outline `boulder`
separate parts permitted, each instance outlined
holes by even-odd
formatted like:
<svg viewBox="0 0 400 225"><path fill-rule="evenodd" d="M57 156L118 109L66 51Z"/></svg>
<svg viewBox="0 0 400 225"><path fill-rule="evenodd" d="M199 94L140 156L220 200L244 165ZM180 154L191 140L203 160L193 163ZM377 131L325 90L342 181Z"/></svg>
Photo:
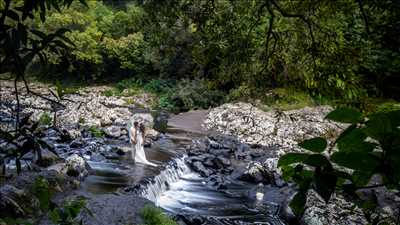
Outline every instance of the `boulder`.
<svg viewBox="0 0 400 225"><path fill-rule="evenodd" d="M194 162L190 165L193 170L201 174L202 176L207 177L211 175L212 173L213 175L213 171L207 168L199 161L196 161Z"/></svg>
<svg viewBox="0 0 400 225"><path fill-rule="evenodd" d="M83 224L90 225L109 225L144 224L144 222L140 215L140 210L144 208L145 205L152 205L151 202L138 196L132 195L124 195L106 194L102 194L104 195L99 195L94 198L88 200L86 207L90 210L82 210L77 219L82 220Z"/></svg>
<svg viewBox="0 0 400 225"><path fill-rule="evenodd" d="M63 171L63 172L67 174L69 176L76 177L80 179L82 179L88 175L89 173L90 167L87 163L84 158L83 158L77 154L74 154L66 158L65 168L64 166Z"/></svg>
<svg viewBox="0 0 400 225"><path fill-rule="evenodd" d="M39 158L38 156L35 163L40 166L45 167L47 167L55 163L60 160L60 157L51 151L45 148L40 150L41 157Z"/></svg>
<svg viewBox="0 0 400 225"><path fill-rule="evenodd" d="M36 211L39 207L39 202L36 197L30 194L25 191L8 184L0 187L0 217L11 217L15 218L27 216L29 214L36 213Z"/></svg>
<svg viewBox="0 0 400 225"><path fill-rule="evenodd" d="M168 113L164 112L157 112L153 114L154 116L154 123L153 128L157 131L163 133L165 133L167 129L169 116Z"/></svg>
<svg viewBox="0 0 400 225"><path fill-rule="evenodd" d="M273 179L273 175L261 164L257 162L251 162L244 166L240 167L235 170L232 174L232 177L236 179L252 183L260 183L269 184L274 182Z"/></svg>
<svg viewBox="0 0 400 225"><path fill-rule="evenodd" d="M80 148L84 146L84 143L82 139L80 138L73 140L70 144L70 148Z"/></svg>
<svg viewBox="0 0 400 225"><path fill-rule="evenodd" d="M107 137L114 138L118 138L122 136L122 129L120 127L116 126L112 126L105 128L104 131Z"/></svg>

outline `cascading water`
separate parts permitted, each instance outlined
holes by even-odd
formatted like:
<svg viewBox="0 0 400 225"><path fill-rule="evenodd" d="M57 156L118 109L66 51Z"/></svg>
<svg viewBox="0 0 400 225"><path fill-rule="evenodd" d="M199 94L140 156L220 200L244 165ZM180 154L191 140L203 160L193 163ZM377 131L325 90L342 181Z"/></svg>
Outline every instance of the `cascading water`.
<svg viewBox="0 0 400 225"><path fill-rule="evenodd" d="M183 216L187 220L197 219L202 218L203 224L263 224L280 225L284 224L277 215L279 210L279 206L273 203L267 204L256 199L248 197L248 193L257 186L242 182L232 183L225 192L216 190L207 185L204 178L190 169L185 162L185 157L171 160L162 172L158 175L140 186L137 192L138 194L175 215Z"/></svg>
<svg viewBox="0 0 400 225"><path fill-rule="evenodd" d="M186 165L184 161L184 157L180 158L177 158L171 161L166 165L164 170L160 172L160 174L156 176L150 181L143 185L139 192L141 196L153 202L157 205L159 197L163 193L168 190L170 185L178 181L185 174L190 173L190 168Z"/></svg>

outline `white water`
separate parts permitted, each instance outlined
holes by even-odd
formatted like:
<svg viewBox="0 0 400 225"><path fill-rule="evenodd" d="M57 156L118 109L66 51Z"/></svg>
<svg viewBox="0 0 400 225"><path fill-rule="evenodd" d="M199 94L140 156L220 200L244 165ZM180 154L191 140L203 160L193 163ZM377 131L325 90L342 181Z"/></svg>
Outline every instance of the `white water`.
<svg viewBox="0 0 400 225"><path fill-rule="evenodd" d="M241 182L231 184L228 188L228 191L235 194L229 194L226 192L216 190L206 185L205 179L193 171L185 164L184 157L172 160L161 173L143 185L139 191L140 195L155 203L158 206L174 214L198 216L198 215L207 217L209 222L217 220L228 220L228 223L217 223L220 224L266 224L279 225L283 224L279 219L276 214L279 207L273 204L264 204L255 198L251 198L247 195L254 186Z"/></svg>
<svg viewBox="0 0 400 225"><path fill-rule="evenodd" d="M164 192L168 190L170 185L174 183L179 181L182 176L191 172L190 168L186 165L184 161L184 157L182 158L177 158L168 163L164 170L160 172L160 174L154 177L153 180L146 184L144 188L141 188L140 195L149 200L153 202L157 205L160 195Z"/></svg>

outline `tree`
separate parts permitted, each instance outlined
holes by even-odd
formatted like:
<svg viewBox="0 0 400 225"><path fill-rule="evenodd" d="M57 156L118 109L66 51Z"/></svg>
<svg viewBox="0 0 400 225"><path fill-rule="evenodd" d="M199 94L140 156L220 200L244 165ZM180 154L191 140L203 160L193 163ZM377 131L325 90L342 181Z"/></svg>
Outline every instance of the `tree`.
<svg viewBox="0 0 400 225"><path fill-rule="evenodd" d="M35 95L49 101L58 106L63 106L57 101L41 95L31 90L25 78L25 73L26 69L37 56L43 64L46 64L46 57L42 52L48 50L58 53L61 49L65 49L74 45L63 35L69 30L65 29L59 29L51 33L46 34L34 28L29 27L28 23L38 15L43 23L46 18L46 12L54 8L60 12L62 7L67 7L72 4L73 0L63 0L59 1L45 0L32 1L28 0L20 1L5 0L2 6L0 21L0 63L1 73L6 73L12 76L14 80L14 86L16 101L16 105L14 109L16 117L15 120L15 131L5 131L1 130L0 134L2 139L15 146L17 150L5 153L5 157L15 157L18 173L21 169L20 159L28 152L32 150L37 152L40 159L40 146L47 145L42 141L36 137L35 132L38 125L34 125L30 127L26 126L29 116L20 119L20 110L19 91L17 85L18 81L23 81L28 94ZM23 140L27 140L22 145L20 144ZM79 2L86 3L82 0ZM20 141L16 142L17 138Z"/></svg>

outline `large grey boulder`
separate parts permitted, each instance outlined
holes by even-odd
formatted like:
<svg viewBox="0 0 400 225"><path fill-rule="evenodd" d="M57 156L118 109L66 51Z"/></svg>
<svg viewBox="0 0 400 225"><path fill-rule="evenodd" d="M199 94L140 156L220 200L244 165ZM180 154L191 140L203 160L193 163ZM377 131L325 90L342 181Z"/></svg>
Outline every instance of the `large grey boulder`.
<svg viewBox="0 0 400 225"><path fill-rule="evenodd" d="M119 196L114 194L107 194L103 195L98 195L94 198L87 201L87 208L90 210L91 214L86 211L82 211L78 219L82 219L83 224L90 225L109 225L144 224L142 219L140 215L140 210L144 208L146 204L153 205L150 201L134 195L123 195Z"/></svg>
<svg viewBox="0 0 400 225"><path fill-rule="evenodd" d="M82 157L77 154L74 154L66 158L65 166L62 170L63 172L69 176L76 177L80 179L82 179L88 175L89 173L90 167L83 157Z"/></svg>
<svg viewBox="0 0 400 225"><path fill-rule="evenodd" d="M272 174L260 163L256 162L250 162L246 165L238 168L232 173L232 177L236 179L248 182L257 184L259 183L270 184L274 182L274 178Z"/></svg>

